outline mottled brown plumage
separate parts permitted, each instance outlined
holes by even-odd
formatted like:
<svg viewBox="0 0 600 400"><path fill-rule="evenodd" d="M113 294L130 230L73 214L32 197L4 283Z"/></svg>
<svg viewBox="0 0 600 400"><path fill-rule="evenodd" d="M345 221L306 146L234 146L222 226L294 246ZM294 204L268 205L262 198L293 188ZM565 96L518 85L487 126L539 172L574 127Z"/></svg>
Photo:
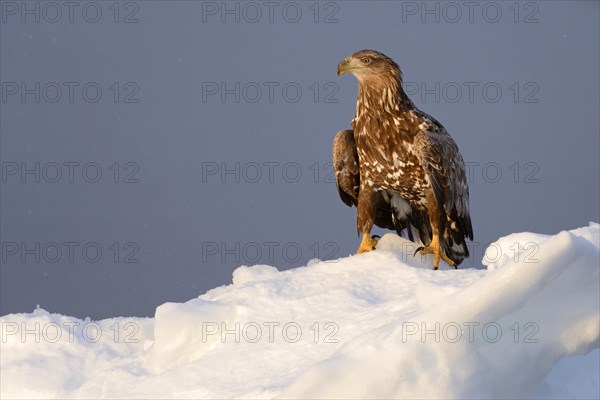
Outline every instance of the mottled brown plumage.
<svg viewBox="0 0 600 400"><path fill-rule="evenodd" d="M438 121L415 107L402 88L402 75L399 67L393 60L381 53L371 50L362 50L341 61L338 65L338 74L351 73L358 79L359 87L355 117L352 121L352 130L339 131L334 141L334 168L340 197L348 206L357 206L357 228L364 237L358 252L369 251L376 242L370 239L370 232L374 224L383 228L406 232L411 240L420 242L426 246L422 253L434 253L434 269L438 266L440 258L457 267L468 255L465 238L473 239L472 225L469 212L469 194L463 159L455 142Z"/></svg>

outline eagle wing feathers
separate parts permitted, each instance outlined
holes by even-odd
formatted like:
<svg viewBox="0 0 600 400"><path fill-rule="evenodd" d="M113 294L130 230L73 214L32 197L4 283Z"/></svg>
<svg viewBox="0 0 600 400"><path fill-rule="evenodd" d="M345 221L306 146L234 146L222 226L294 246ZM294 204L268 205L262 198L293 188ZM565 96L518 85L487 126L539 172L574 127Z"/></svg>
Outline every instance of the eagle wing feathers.
<svg viewBox="0 0 600 400"><path fill-rule="evenodd" d="M455 141L443 130L433 129L421 130L415 137L415 146L417 155L423 167L427 172L439 209L445 212L443 224L447 217L452 221L460 224L466 236L472 240L473 234L469 211L469 195L468 184L463 160Z"/></svg>
<svg viewBox="0 0 600 400"><path fill-rule="evenodd" d="M333 148L333 165L338 192L343 202L350 207L357 205L358 194L360 182L359 172L358 157L356 146L354 140L353 131L349 130L344 130L337 133L334 139Z"/></svg>

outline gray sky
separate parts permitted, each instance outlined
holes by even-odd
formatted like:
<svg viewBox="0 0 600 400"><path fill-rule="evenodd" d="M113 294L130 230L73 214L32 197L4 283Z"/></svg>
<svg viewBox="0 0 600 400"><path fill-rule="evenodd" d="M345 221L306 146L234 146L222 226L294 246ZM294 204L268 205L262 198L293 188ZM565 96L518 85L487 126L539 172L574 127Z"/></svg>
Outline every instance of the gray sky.
<svg viewBox="0 0 600 400"><path fill-rule="evenodd" d="M2 2L0 34L1 155L1 314L30 311L38 304L49 311L91 318L152 315L156 306L167 301L185 301L213 287L229 283L232 270L241 264L269 263L281 269L303 265L311 258L332 259L353 253L358 245L354 212L339 200L331 174L331 141L338 130L348 128L355 109L357 82L352 76L336 77L336 63L353 52L367 47L381 51L398 61L404 73L406 88L416 105L442 122L458 143L470 173L471 210L475 234L471 258L460 267L479 266L486 244L508 233L530 231L550 234L599 220L599 20L599 2L486 2L341 2L245 2L144 1L122 2L117 9L112 1L80 2L70 8L61 2Z"/></svg>

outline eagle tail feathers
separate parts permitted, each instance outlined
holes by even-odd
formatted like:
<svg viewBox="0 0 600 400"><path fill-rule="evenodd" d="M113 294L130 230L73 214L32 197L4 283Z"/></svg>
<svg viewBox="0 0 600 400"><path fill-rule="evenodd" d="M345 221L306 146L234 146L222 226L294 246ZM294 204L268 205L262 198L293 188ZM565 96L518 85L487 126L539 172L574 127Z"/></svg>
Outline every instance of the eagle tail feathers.
<svg viewBox="0 0 600 400"><path fill-rule="evenodd" d="M466 234L465 230L463 228L462 224L457 224L453 223L447 225L441 242L444 253L454 262L456 267L466 259L469 257L469 251L465 240Z"/></svg>

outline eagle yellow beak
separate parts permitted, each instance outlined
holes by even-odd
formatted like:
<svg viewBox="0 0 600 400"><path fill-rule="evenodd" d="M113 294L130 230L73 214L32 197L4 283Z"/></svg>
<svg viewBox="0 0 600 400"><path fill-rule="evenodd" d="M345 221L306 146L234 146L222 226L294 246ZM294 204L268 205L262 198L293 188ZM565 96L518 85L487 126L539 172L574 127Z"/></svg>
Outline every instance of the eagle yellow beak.
<svg viewBox="0 0 600 400"><path fill-rule="evenodd" d="M351 68L350 60L351 59L347 58L338 63L337 70L337 75L339 76L341 75L349 72Z"/></svg>

